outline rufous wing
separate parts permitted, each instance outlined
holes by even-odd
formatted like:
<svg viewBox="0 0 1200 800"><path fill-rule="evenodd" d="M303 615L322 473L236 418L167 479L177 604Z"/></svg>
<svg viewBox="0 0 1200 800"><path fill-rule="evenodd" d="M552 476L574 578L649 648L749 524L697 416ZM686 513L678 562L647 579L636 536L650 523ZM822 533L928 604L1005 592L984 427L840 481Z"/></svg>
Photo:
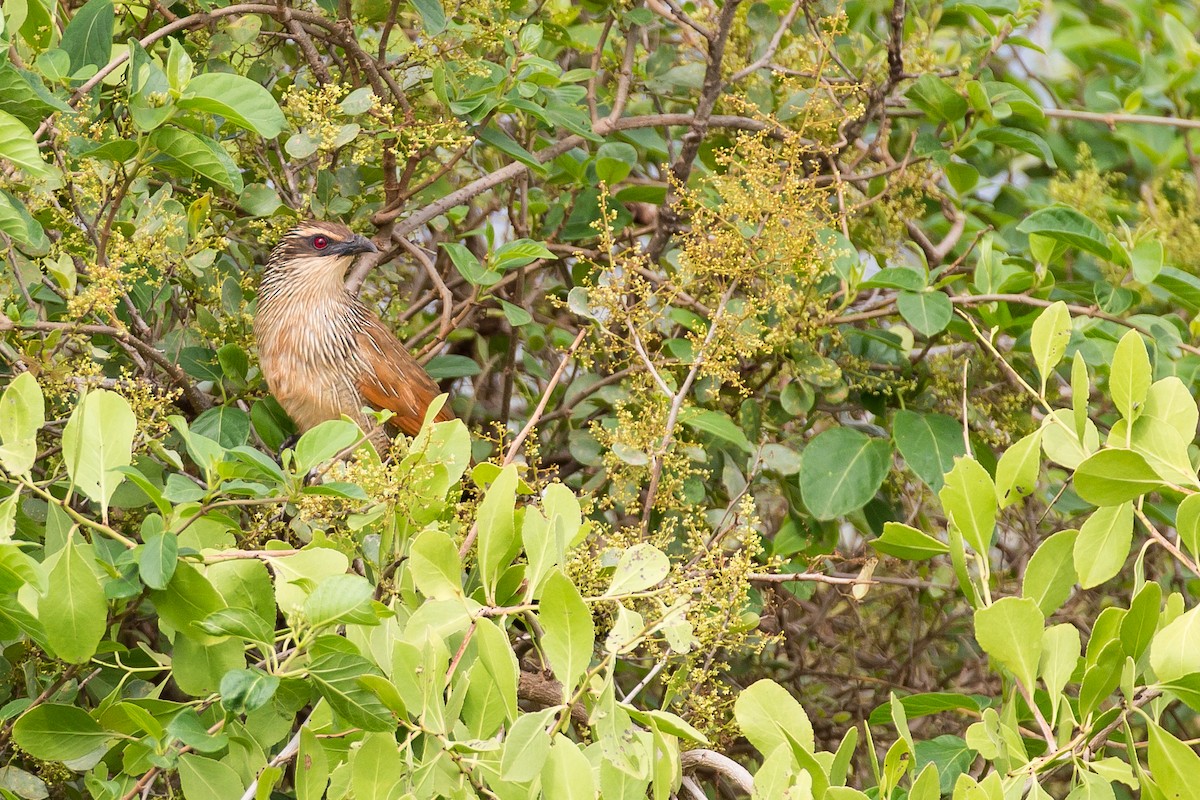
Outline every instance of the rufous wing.
<svg viewBox="0 0 1200 800"><path fill-rule="evenodd" d="M386 329L379 320L372 317L357 335L360 350L369 366L358 378L357 388L367 402L376 409L393 411L394 415L389 421L407 435L415 435L419 430L429 405L440 392L437 386L421 366L391 332ZM454 418L448 404L443 406L436 417L436 421L447 421Z"/></svg>

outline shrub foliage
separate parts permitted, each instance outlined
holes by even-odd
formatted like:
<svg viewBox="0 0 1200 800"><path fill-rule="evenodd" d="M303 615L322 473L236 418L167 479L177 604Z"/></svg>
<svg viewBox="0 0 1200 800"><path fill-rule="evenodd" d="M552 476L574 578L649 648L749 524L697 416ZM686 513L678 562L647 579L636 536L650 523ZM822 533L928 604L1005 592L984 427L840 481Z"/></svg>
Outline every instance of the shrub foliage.
<svg viewBox="0 0 1200 800"><path fill-rule="evenodd" d="M6 0L0 13L0 358L0 796L24 798L645 798L1198 798L1200 484L1196 394L1200 375L1200 166L1191 116L1200 100L1200 15L1191 3L1096 4L1082 0L730 0L225 3ZM427 425L381 460L351 421L329 421L299 436L262 381L250 328L261 265L278 236L304 216L343 220L381 244L347 276L440 380L458 420Z"/></svg>

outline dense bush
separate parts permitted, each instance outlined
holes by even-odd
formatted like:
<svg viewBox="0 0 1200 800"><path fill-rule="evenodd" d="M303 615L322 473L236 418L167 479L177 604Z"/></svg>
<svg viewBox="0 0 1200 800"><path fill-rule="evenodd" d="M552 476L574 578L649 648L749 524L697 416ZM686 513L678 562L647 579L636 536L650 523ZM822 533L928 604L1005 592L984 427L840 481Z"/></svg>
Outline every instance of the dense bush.
<svg viewBox="0 0 1200 800"><path fill-rule="evenodd" d="M0 229L6 293L0 323L0 797L189 798L847 798L1199 797L1200 640L1197 385L1200 380L1200 165L1191 115L1200 99L1200 15L1190 2L725 0L244 3L6 0L0 13ZM345 221L381 246L347 277L439 379L459 420L428 425L381 460L350 421L330 421L300 436L263 385L250 326L261 265L280 234L305 216Z"/></svg>

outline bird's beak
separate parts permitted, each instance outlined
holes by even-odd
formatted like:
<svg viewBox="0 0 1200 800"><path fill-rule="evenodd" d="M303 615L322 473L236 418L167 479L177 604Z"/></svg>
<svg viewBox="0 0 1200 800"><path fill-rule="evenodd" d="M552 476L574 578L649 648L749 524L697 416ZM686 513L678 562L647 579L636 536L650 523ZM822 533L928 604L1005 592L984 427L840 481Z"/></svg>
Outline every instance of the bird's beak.
<svg viewBox="0 0 1200 800"><path fill-rule="evenodd" d="M361 235L355 235L353 238L337 246L339 254L344 255L355 255L363 253L375 253L379 252L377 246L368 238Z"/></svg>

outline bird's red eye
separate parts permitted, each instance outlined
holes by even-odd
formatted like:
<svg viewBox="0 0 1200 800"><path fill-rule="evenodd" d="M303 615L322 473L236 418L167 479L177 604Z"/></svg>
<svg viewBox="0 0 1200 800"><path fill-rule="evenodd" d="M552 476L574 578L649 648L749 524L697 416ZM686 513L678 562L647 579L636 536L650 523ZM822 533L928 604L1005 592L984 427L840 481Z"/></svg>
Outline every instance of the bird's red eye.
<svg viewBox="0 0 1200 800"><path fill-rule="evenodd" d="M323 250L328 246L329 242L326 237L318 235L312 238L312 246L317 250Z"/></svg>

